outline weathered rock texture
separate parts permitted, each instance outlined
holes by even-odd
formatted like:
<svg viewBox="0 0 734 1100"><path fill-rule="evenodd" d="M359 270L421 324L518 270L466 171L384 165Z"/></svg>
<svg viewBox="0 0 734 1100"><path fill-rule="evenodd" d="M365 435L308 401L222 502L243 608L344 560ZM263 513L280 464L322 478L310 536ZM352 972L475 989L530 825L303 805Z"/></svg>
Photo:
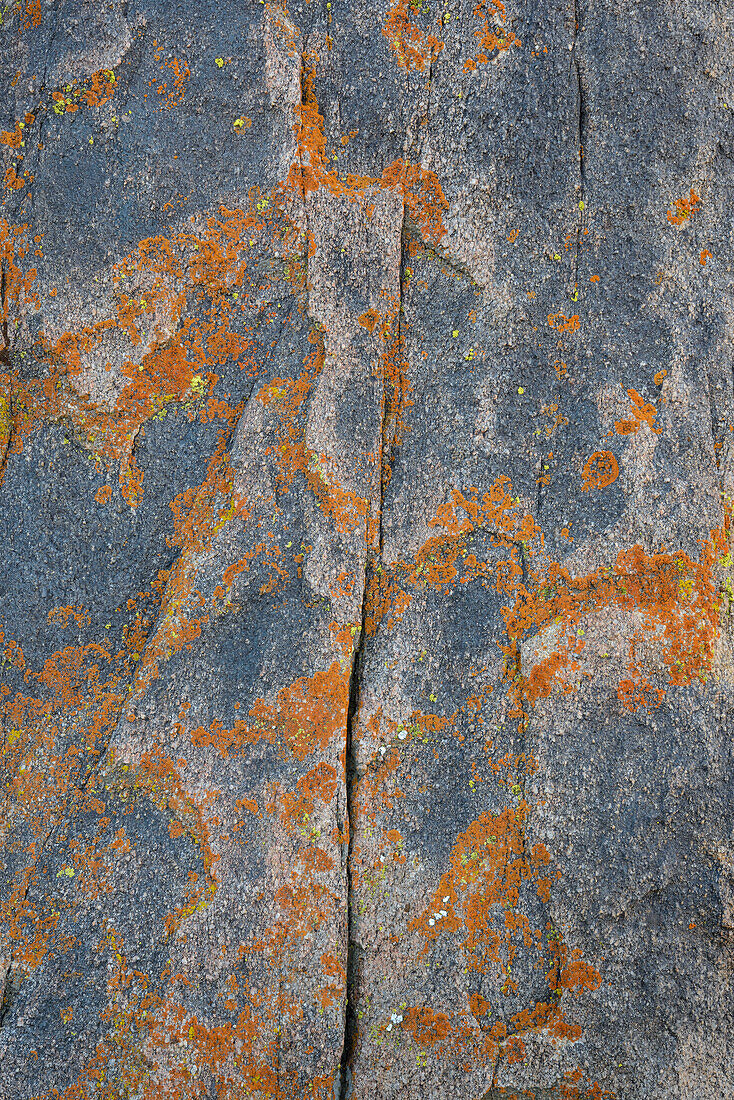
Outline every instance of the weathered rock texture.
<svg viewBox="0 0 734 1100"><path fill-rule="evenodd" d="M731 576L734 58L732 0L331 0L9 0L2 9L0 129L0 469L2 778L0 952L0 1095L4 1099L419 1100L721 1100L734 1094Z"/></svg>

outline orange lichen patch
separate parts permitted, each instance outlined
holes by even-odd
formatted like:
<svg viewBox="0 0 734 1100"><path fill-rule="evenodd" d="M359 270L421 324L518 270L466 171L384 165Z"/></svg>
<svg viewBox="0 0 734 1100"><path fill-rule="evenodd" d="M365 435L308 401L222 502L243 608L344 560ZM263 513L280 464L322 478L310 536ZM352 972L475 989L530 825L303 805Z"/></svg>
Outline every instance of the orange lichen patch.
<svg viewBox="0 0 734 1100"><path fill-rule="evenodd" d="M319 111L314 89L314 68L307 64L303 77L303 101L295 110L297 120L294 127L297 143L297 160L290 168L288 177L282 189L285 194L302 194L324 188L336 197L346 197L355 200L371 187L400 188L403 193L405 204L425 242L435 244L446 234L441 215L449 208L436 173L399 159L387 166L380 177L370 176L341 175L332 167L326 147L323 117Z"/></svg>
<svg viewBox="0 0 734 1100"><path fill-rule="evenodd" d="M657 417L657 411L654 406L648 402L634 389L628 389L627 393L632 403L631 414L631 419L626 419L615 422L615 431L619 434L634 434L639 430L643 423L647 423L652 430L658 434L663 430L654 424ZM656 383L660 384L666 372L660 372L655 378ZM660 376L660 382L657 381Z"/></svg>
<svg viewBox="0 0 734 1100"><path fill-rule="evenodd" d="M114 773L117 786L144 792L159 809L165 810L180 822L199 847L207 878L210 884L216 881L214 866L220 857L212 850L210 842L216 819L210 818L209 806L216 796L216 792L211 792L202 799L194 797L187 789L175 764L160 747L156 747L142 754L139 761L128 772Z"/></svg>
<svg viewBox="0 0 734 1100"><path fill-rule="evenodd" d="M140 604L149 611L145 617L134 599L130 601L133 619L123 631L123 646L117 651L96 643L66 647L49 656L38 670L28 665L18 644L0 633L0 647L5 663L22 673L26 684L39 695L11 692L10 686L0 688L0 729L6 731L2 757L5 779L2 815L4 827L22 832L31 839L0 909L0 918L8 929L15 963L24 974L38 966L48 952L68 950L68 936L60 932L59 921L79 900L92 898L105 891L104 848L97 849L101 832L110 819L100 816L97 838L90 844L83 844L71 835L65 864L56 877L73 885L72 895L59 898L53 888L29 904L28 892L39 881L36 863L46 841L62 821L68 822L77 812L104 815L104 803L95 796L96 779L93 771L119 720L132 667L132 646L140 645L142 624L151 621L153 608L160 599L161 584L156 592L139 594ZM64 607L53 610L50 618L64 627L72 619L80 629L89 627L89 616L82 608ZM109 847L110 852L120 848L118 844Z"/></svg>
<svg viewBox="0 0 734 1100"><path fill-rule="evenodd" d="M446 1038L451 1030L449 1018L446 1014L441 1012L435 1013L427 1006L407 1009L402 1024L403 1030L411 1032L416 1043L421 1046L430 1046Z"/></svg>
<svg viewBox="0 0 734 1100"><path fill-rule="evenodd" d="M27 30L39 27L42 23L42 11L41 0L26 0L24 11L24 18L22 24L22 29Z"/></svg>
<svg viewBox="0 0 734 1100"><path fill-rule="evenodd" d="M376 309L370 309L358 317L358 323L363 327L371 334L374 332L381 320L381 315Z"/></svg>
<svg viewBox="0 0 734 1100"><path fill-rule="evenodd" d="M322 762L303 775L297 782L297 786L307 797L312 799L317 797L327 804L331 801L336 793L338 779L336 770L332 765Z"/></svg>
<svg viewBox="0 0 734 1100"><path fill-rule="evenodd" d="M491 1010L491 1003L484 998L480 993L474 992L469 999L470 1009L472 1013L476 1018L480 1018Z"/></svg>
<svg viewBox="0 0 734 1100"><path fill-rule="evenodd" d="M664 380L668 373L667 370L661 370L654 375L654 381L656 385L661 386Z"/></svg>
<svg viewBox="0 0 734 1100"><path fill-rule="evenodd" d="M473 71L481 64L485 64L492 60L492 55L496 56L514 46L520 47L522 43L514 33L505 29L505 5L499 0L479 0L473 14L481 23L481 28L473 33L478 40L479 51L476 56L464 62L463 72ZM492 18L493 24L489 25Z"/></svg>
<svg viewBox="0 0 734 1100"><path fill-rule="evenodd" d="M499 814L483 813L456 841L451 853L449 870L444 873L423 914L407 926L424 939L424 953L440 941L442 950L455 943L463 956L464 974L494 977L503 995L514 995L519 987L512 968L529 953L547 976L549 996L503 1020L500 1002L494 1005L477 991L468 994L470 1011L476 1021L494 1014L494 1025L479 1036L463 1015L439 1011L424 1005L406 1009L402 1029L411 1032L416 1045L436 1047L437 1057L461 1057L465 1068L492 1064L502 1054L511 1062L521 1061L526 1053L522 1035L539 1031L555 1039L577 1040L582 1028L565 1020L560 1001L566 990L577 996L599 988L602 978L595 968L583 960L580 949L569 949L551 924L534 929L523 911L523 894L534 889L545 902L560 872L552 868L549 854L541 843L530 845L526 837L526 819L531 809L523 799L515 809L508 808Z"/></svg>
<svg viewBox="0 0 734 1100"><path fill-rule="evenodd" d="M11 164L6 170L4 178L4 185L6 189L15 190L20 190L28 183L32 183L35 177L25 169L23 176L18 176L14 167Z"/></svg>
<svg viewBox="0 0 734 1100"><path fill-rule="evenodd" d="M611 451L598 451L591 455L586 461L582 470L582 491L587 491L592 488L601 489L613 484L619 476L619 466L616 458Z"/></svg>
<svg viewBox="0 0 734 1100"><path fill-rule="evenodd" d="M82 608L78 608L70 606L57 607L48 612L48 620L55 623L63 628L67 626L70 618L74 620L78 627L82 627L89 624L91 620L89 613Z"/></svg>
<svg viewBox="0 0 734 1100"><path fill-rule="evenodd" d="M614 1100L614 1093L602 1088L597 1081L587 1085L583 1083L584 1073L578 1068L564 1074L563 1080L560 1084L559 1100Z"/></svg>
<svg viewBox="0 0 734 1100"><path fill-rule="evenodd" d="M529 808L522 802L517 810L509 808L498 815L483 813L455 842L450 859L450 870L444 873L425 912L409 924L409 930L419 931L425 940L424 953L430 943L445 933L456 933L463 937L460 944L467 970L482 973L498 973L504 978L508 978L517 948L512 945L517 938L527 948L535 942L528 929L526 919L514 910L519 903L521 886L526 882L536 888L547 872L550 857L542 844L537 844L527 852L524 837L524 823ZM503 911L500 918L494 906L499 906Z"/></svg>
<svg viewBox="0 0 734 1100"><path fill-rule="evenodd" d="M200 1095L200 1074L189 1071L191 1060L205 1068L219 1096L235 1098L246 1094L274 1100L325 1100L333 1094L333 1076L318 1076L298 1087L297 1073L285 1070L275 1048L261 1039L265 1021L276 1035L284 1019L296 1018L303 1007L283 992L242 990L233 974L230 978L231 994L224 1007L237 1015L219 1022L202 1021L179 1000L177 982L186 980L169 965L159 974L149 975L130 966L122 936L109 925L97 948L108 953L108 1004L100 1017L106 1032L75 1082L62 1092L54 1088L41 1100L78 1100L91 1094L110 1100L122 1094L136 1095L141 1100L159 1100L163 1095L174 1100L191 1100ZM324 969L330 969L329 956L325 956Z"/></svg>
<svg viewBox="0 0 734 1100"><path fill-rule="evenodd" d="M665 695L664 689L652 686L646 679L642 678L636 681L629 679L624 679L619 683L617 693L621 705L626 709L633 712L640 708L647 709L655 709L661 705Z"/></svg>
<svg viewBox="0 0 734 1100"><path fill-rule="evenodd" d="M204 1068L221 1098L253 1096L267 1100L328 1100L334 1094L334 1074L316 1076L299 1086L298 1073L285 1069L274 1044L263 1043L264 1023L277 1035L284 1020L294 1019L304 1011L301 1005L285 993L239 991L228 1007L232 1013L239 1007L237 1016L217 1023L203 1021L189 1011L176 996L175 975L165 970L157 981L129 966L118 936L109 945L112 972L109 1005L101 1017L108 1031L73 1086L46 1094L41 1100L79 1100L93 1089L104 1100L112 1100L123 1091L142 1100L159 1100L164 1096L176 1100L191 1100L202 1095L199 1086L202 1077L189 1069L192 1060ZM162 979L169 984L164 996L153 991Z"/></svg>
<svg viewBox="0 0 734 1100"><path fill-rule="evenodd" d="M449 204L444 195L438 177L434 172L398 159L385 168L378 182L385 188L402 188L405 205L421 235L422 239L428 244L438 244L446 232L443 222L443 215L448 209Z"/></svg>
<svg viewBox="0 0 734 1100"><path fill-rule="evenodd" d="M189 419L218 420L230 428L238 419L243 406L232 406L210 393L218 378L213 368L224 362L238 361L242 369L254 373L263 367L247 357L256 342L230 327L247 300L245 255L253 232L263 232L267 219L259 212L231 211L221 206L219 216L209 218L203 234L181 233L170 240L162 237L146 239L116 268L115 279L119 289L114 316L63 335L40 350L50 369L45 378L25 382L11 378L15 411L14 450L22 450L23 439L38 422L70 415L83 445L111 465L119 465L122 489L131 505L139 501L144 481L131 453L138 430L149 418L163 419L171 402L182 403ZM130 340L132 354L139 347L137 362L129 358L119 371L126 383L119 389L113 407L102 406L84 395L84 373L102 351L101 345L116 334ZM6 229L0 239L9 276L5 307L14 300L25 306L35 272L21 273L18 253L25 254L18 233ZM183 316L188 293L210 305L202 322ZM269 223L281 246L289 246L288 228L276 211ZM134 280L143 287L136 298L122 290ZM145 348L142 333L146 328L150 337Z"/></svg>
<svg viewBox="0 0 734 1100"><path fill-rule="evenodd" d="M206 475L202 483L186 490L171 501L169 506L174 514L174 535L168 539L169 546L178 546L189 552L200 552L208 547L214 537L229 519L243 512L244 502L239 494L233 493L233 476L229 463L227 431L222 430L219 435L217 447L208 461Z"/></svg>
<svg viewBox="0 0 734 1100"><path fill-rule="evenodd" d="M324 514L332 520L336 530L346 533L365 528L369 505L366 499L351 491L341 487L331 469L334 463L325 455L318 455L314 452L306 451L307 465L304 471L306 482L317 498Z"/></svg>
<svg viewBox="0 0 734 1100"><path fill-rule="evenodd" d="M68 84L52 93L53 107L56 114L74 113L82 105L93 108L102 106L111 100L115 92L117 84L115 73L111 68L97 72L86 78L83 84Z"/></svg>
<svg viewBox="0 0 734 1100"><path fill-rule="evenodd" d="M19 311L25 307L33 306L40 307L40 298L31 288L37 274L36 268L24 269L24 262L32 247L27 238L28 224L12 225L0 218L0 271L4 284L4 292L0 305L0 324L7 324L11 320L10 307L15 305ZM12 381L9 375L1 375L0 382L7 386Z"/></svg>
<svg viewBox="0 0 734 1100"><path fill-rule="evenodd" d="M161 69L165 68L170 71L171 76L159 82L156 78L148 82L150 87L154 87L160 99L160 109L170 110L180 105L183 101L190 76L190 70L186 62L176 57L172 57L162 62ZM160 63L164 48L154 41L155 55L156 61Z"/></svg>
<svg viewBox="0 0 734 1100"><path fill-rule="evenodd" d="M585 642L578 628L582 618L610 606L642 616L641 634L654 639L670 686L706 681L712 666L714 642L720 619L720 601L714 577L714 565L726 555L727 534L718 528L703 542L699 561L682 552L647 555L639 545L619 554L614 567L603 566L585 577L573 577L561 564L542 559L542 534L530 516L521 516L511 497L509 479L501 478L480 500L476 488L463 493L454 489L451 500L440 507L431 525L443 527L448 534L428 540L411 562L398 561L375 571L366 590L366 632L389 628L403 616L417 589L428 585L446 593L456 585L478 581L511 598L503 610L509 645L499 645L505 657L505 681L514 700L513 716L527 722L526 706L550 694L554 687L566 692L574 688L565 681L566 671L577 672ZM665 684L648 684L632 655L619 697L623 706L657 706ZM526 638L553 626L558 636L554 651L535 664L528 675L521 675L520 645ZM586 487L611 483L618 475L618 465L610 452L600 452L587 462L584 472ZM509 550L508 558L490 563L477 560L467 537L484 527L489 532L491 545ZM529 563L536 558L543 564L528 568L525 580L518 550L523 545Z"/></svg>
<svg viewBox="0 0 734 1100"><path fill-rule="evenodd" d="M707 263L708 259L713 259L713 254L707 249L705 249L700 252L700 264L704 267Z"/></svg>
<svg viewBox="0 0 734 1100"><path fill-rule="evenodd" d="M569 959L564 951L563 965L558 975L558 987L572 991L577 997L587 990L597 990L601 984L601 976L597 970L582 959L582 951L578 948L573 948Z"/></svg>
<svg viewBox="0 0 734 1100"><path fill-rule="evenodd" d="M447 591L457 583L466 584L481 577L494 584L499 591L512 593L522 569L518 559L518 545L539 533L530 515L521 516L508 491L511 486L508 478L502 477L480 498L476 489L469 489L466 494L454 489L449 501L439 507L429 525L444 529L446 534L429 539L411 562L399 560L371 576L366 598L366 630L373 634L383 620L387 629L401 618L412 600L414 591L430 586L438 591ZM492 534L493 545L511 549L511 559L490 564L478 560L469 545L469 535L479 529L488 529Z"/></svg>
<svg viewBox="0 0 734 1100"><path fill-rule="evenodd" d="M334 661L328 670L318 671L311 677L303 677L278 691L274 705L262 699L257 700L247 713L251 721L237 720L231 729L226 729L217 719L207 728L201 726L191 731L191 737L194 744L202 746L212 745L225 759L233 752L242 752L247 745L263 741L280 745L301 762L318 750L323 751L335 737L345 730L349 691L349 677L338 662ZM312 780L328 781L325 773L319 772Z"/></svg>
<svg viewBox="0 0 734 1100"><path fill-rule="evenodd" d="M183 553L168 577L161 610L161 619L155 631L145 646L135 678L136 697L142 695L159 673L160 663L169 660L201 635L202 629L209 621L210 615L204 611L207 605L206 599L193 583L196 571L189 554Z"/></svg>
<svg viewBox="0 0 734 1100"><path fill-rule="evenodd" d="M328 455L318 453L306 446L305 404L308 396L323 367L324 361L323 341L317 333L317 346L305 361L304 370L294 379L275 379L261 389L255 396L274 414L277 445L270 450L279 469L278 476L279 492L287 492L298 474L302 476L308 488L314 493L322 510L333 522L337 530L347 533L365 527L369 506L366 499L340 485L334 470L334 463Z"/></svg>
<svg viewBox="0 0 734 1100"><path fill-rule="evenodd" d="M399 0L388 10L386 20L382 28L382 34L387 40L398 61L398 65L406 71L417 70L422 71L435 59L444 47L444 43L432 34L425 32L411 20L409 12L409 0Z"/></svg>
<svg viewBox="0 0 734 1100"><path fill-rule="evenodd" d="M583 617L609 606L642 614L641 632L659 640L661 666L666 670L669 685L678 686L707 680L712 665L714 641L720 618L720 601L713 568L723 555L726 542L723 532L717 530L703 543L699 562L682 552L647 555L639 545L619 553L614 569L604 566L584 577L574 578L556 562L531 575L531 590L520 584L514 609L503 610L513 652L528 632L561 623L563 637L555 652L538 663L527 677L514 681L520 715L523 699L531 703L549 695L554 685L561 686L561 675L584 646L576 628ZM654 687L639 679L625 679L620 686L620 701L627 707L659 705L661 686ZM636 665L629 668L636 675Z"/></svg>
<svg viewBox="0 0 734 1100"><path fill-rule="evenodd" d="M233 321L248 299L248 250L256 243L288 258L285 275L294 293L300 293L304 279L303 235L285 211L294 193L323 186L354 199L372 185L399 189L424 240L435 242L444 234L442 214L448 207L435 173L396 160L381 176L340 179L328 163L323 136L323 124L313 92L313 72L306 69L303 100L297 125L299 156L286 181L266 196L253 188L248 211L220 208L219 216L207 218L204 232L145 239L116 269L117 304L112 317L63 335L40 350L49 368L44 379L11 379L14 411L13 452L21 451L24 439L39 421L71 416L81 443L110 466L118 465L122 495L134 508L143 493L144 473L136 465L132 449L138 431L148 418L163 418L171 401L183 403L190 419L222 420L230 429L243 410L212 395L218 377L213 367L234 360L251 375L263 368L253 355L255 340L234 330ZM366 523L368 508L366 501L341 486L331 473L329 459L306 450L301 406L323 363L323 345L309 360L301 378L287 384L288 392L279 411L283 427L275 456L281 470L280 483L284 492L299 471L341 531L348 532ZM113 408L102 406L85 395L85 374L100 355L102 343L118 333L129 339L133 353L119 371L128 383L118 390ZM383 312L379 330L384 340L383 369L391 403L402 409L408 403L397 334L389 308ZM16 239L18 231L6 229L2 242L12 264L4 308L20 297L22 277L25 305L35 270L21 276L15 253L24 249ZM192 293L200 305L209 304L204 322L183 315ZM140 288L135 297L124 289L132 284ZM396 439L405 426L397 415ZM376 516L369 517L370 530L377 530Z"/></svg>
<svg viewBox="0 0 734 1100"><path fill-rule="evenodd" d="M134 454L125 455L121 464L119 474L119 484L122 497L132 508L136 508L142 498L142 489L144 472L137 464Z"/></svg>
<svg viewBox="0 0 734 1100"><path fill-rule="evenodd" d="M684 197L675 200L674 205L674 211L670 210L667 213L667 219L672 225L680 226L684 224L691 216L696 209L700 202L700 198L692 188L688 198Z"/></svg>
<svg viewBox="0 0 734 1100"><path fill-rule="evenodd" d="M579 315L573 315L570 318L561 313L548 315L548 325L560 332L576 332L580 327L580 322Z"/></svg>
<svg viewBox="0 0 734 1100"><path fill-rule="evenodd" d="M0 144L6 145L12 148L20 148L23 138L22 127L20 123L16 122L14 131L0 131Z"/></svg>
<svg viewBox="0 0 734 1100"><path fill-rule="evenodd" d="M346 987L346 970L339 960L332 954L325 953L321 957L321 967L326 977L333 979L329 984L320 988L317 994L317 999L323 1009L330 1005L341 1003Z"/></svg>

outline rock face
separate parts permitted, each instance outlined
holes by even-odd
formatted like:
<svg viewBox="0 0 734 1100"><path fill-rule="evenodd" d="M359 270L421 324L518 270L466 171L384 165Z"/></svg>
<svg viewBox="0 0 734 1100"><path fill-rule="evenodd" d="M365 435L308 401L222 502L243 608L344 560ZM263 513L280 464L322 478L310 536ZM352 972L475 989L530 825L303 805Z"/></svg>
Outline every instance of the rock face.
<svg viewBox="0 0 734 1100"><path fill-rule="evenodd" d="M734 851L732 606L734 122L734 5L696 0L506 0L176 0L9 0L0 25L0 522L1 570L0 1095L5 1100L244 1100L720 1100L734 1094Z"/></svg>

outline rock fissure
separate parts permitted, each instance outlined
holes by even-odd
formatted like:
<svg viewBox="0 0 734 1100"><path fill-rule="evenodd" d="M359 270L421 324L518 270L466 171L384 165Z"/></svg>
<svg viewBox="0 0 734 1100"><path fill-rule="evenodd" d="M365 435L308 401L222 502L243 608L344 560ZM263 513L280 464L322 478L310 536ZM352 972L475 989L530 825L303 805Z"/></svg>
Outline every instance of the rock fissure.
<svg viewBox="0 0 734 1100"><path fill-rule="evenodd" d="M362 600L358 640L353 653L349 689L349 698L346 727L345 763L346 817L347 843L346 876L347 897L346 902L346 992L344 1010L344 1034L339 1076L338 1093L335 1089L336 1100L346 1100L351 1094L351 1072L349 1064L357 1034L357 1018L354 1000L354 988L356 980L357 954L352 940L354 899L352 875L353 842L355 834L354 805L354 787L357 780L357 761L354 740L354 726L359 711L360 677L363 660L363 646L366 635L367 590L373 566L368 559L365 570L365 585Z"/></svg>
<svg viewBox="0 0 734 1100"><path fill-rule="evenodd" d="M0 347L0 364L5 365L10 365L10 343L8 319L9 311L9 306L7 298L7 277L4 264L0 263L0 316L2 319L0 326L0 336L2 339L2 347Z"/></svg>
<svg viewBox="0 0 734 1100"><path fill-rule="evenodd" d="M574 0L573 18L574 22L571 55L572 70L575 78L576 120L576 150L578 161L577 170L578 174L577 191L577 217L575 239L573 276L574 284L570 292L573 302L578 299L578 275L581 240L587 221L585 213L585 147L588 125L587 113L588 109L586 92L582 70L578 54L578 43L581 17L579 0Z"/></svg>
<svg viewBox="0 0 734 1100"><path fill-rule="evenodd" d="M377 549L371 551L368 542L358 641L353 654L349 688L349 701L346 730L345 766L346 806L348 838L347 865L347 923L346 998L344 1014L344 1037L336 1100L347 1100L352 1093L352 1083L350 1062L357 1036L357 1012L354 999L358 964L357 944L352 940L354 894L352 876L353 841L356 832L354 790L358 778L357 755L354 740L354 727L358 717L360 701L360 680L364 658L364 642L367 635L367 594L375 572L379 569L383 551L382 513L395 441L397 392L389 399L386 389L388 382L386 372L383 367L381 395L379 494L377 505ZM404 336L402 325L403 307L403 280L407 254L408 233L407 222L407 206L403 203L400 243L397 316L396 321L396 355L401 358Z"/></svg>

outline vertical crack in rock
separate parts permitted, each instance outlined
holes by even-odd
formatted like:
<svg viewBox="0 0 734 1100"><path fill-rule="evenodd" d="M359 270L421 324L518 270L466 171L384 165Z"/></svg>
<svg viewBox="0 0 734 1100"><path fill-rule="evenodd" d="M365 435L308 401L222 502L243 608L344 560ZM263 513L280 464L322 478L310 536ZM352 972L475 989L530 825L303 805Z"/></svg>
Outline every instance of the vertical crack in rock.
<svg viewBox="0 0 734 1100"><path fill-rule="evenodd" d="M12 417L12 400L10 387L6 390L4 385L0 390L0 485L3 479L13 426ZM8 320L7 289L7 278L4 264L0 257L0 366L10 366L10 342Z"/></svg>
<svg viewBox="0 0 734 1100"><path fill-rule="evenodd" d="M579 0L574 0L573 17L573 34L571 48L571 64L575 85L576 111L576 147L578 160L577 207L577 215L574 258L574 284L571 295L575 302L578 295L578 276L579 254L582 233L586 225L585 207L585 145L587 130L587 101L585 85L578 54L578 40L580 28L580 7Z"/></svg>
<svg viewBox="0 0 734 1100"><path fill-rule="evenodd" d="M0 364L6 365L10 365L10 344L8 320L7 285L7 279L5 267L0 260L0 316L2 319L0 326L0 336L2 340L2 345L0 348Z"/></svg>
<svg viewBox="0 0 734 1100"><path fill-rule="evenodd" d="M305 245L303 261L304 267L304 287L308 296L309 282L309 260L311 239L309 225L308 204L304 178L304 164L302 150L301 132L303 128L304 113L307 107L306 96L306 53L303 48L301 52L299 73L300 105L301 114L299 121L299 133L297 143L297 152L303 209L303 230L305 234Z"/></svg>
<svg viewBox="0 0 734 1100"><path fill-rule="evenodd" d="M11 956L8 954L0 959L0 1028L4 1027L4 1021L11 1006L12 995L11 986Z"/></svg>
<svg viewBox="0 0 734 1100"><path fill-rule="evenodd" d="M354 786L356 779L356 757L353 741L353 728L359 708L360 674L363 657L363 644L365 633L366 607L366 592L371 568L368 561L365 572L365 590L363 594L359 638L353 655L349 689L349 699L346 728L345 765L346 807L346 819L348 838L346 869L347 887L347 916L346 939L347 946L346 971L346 998L344 1012L344 1035L338 1083L335 1092L335 1100L346 1100L351 1094L351 1073L349 1065L357 1028L353 991L357 976L356 971L357 957L353 947L351 936L353 922L352 917L353 891L351 870L354 832Z"/></svg>
<svg viewBox="0 0 734 1100"><path fill-rule="evenodd" d="M529 722L529 710L527 706L527 702L522 693L523 670L522 665L522 652L520 643L516 643L511 659L513 663L507 670L508 678L516 682L518 686L517 697L518 707L522 712L518 717L518 732L516 744L516 753L517 763L515 781L522 789L522 797L525 797L525 777L524 768L527 745L527 729ZM526 556L526 546L520 542L518 546L522 571L521 580L522 588L527 591L529 578L529 571ZM508 646L511 650L513 643L509 632L507 636Z"/></svg>
<svg viewBox="0 0 734 1100"><path fill-rule="evenodd" d="M355 830L354 788L358 778L356 754L353 733L359 711L361 676L364 659L364 641L366 636L367 596L372 576L382 558L383 546L382 516L386 488L396 440L397 394L390 402L386 390L388 382L383 368L381 399L381 432L378 512L377 516L378 534L376 549L367 548L359 634L352 661L346 731L345 769L348 839L347 864L347 926L346 999L344 1015L344 1036L338 1083L335 1088L335 1100L347 1100L353 1093L350 1063L357 1035L357 1017L353 994L358 978L358 955L356 943L352 941L353 911L352 855ZM406 263L408 235L406 204L403 204L400 232L397 326L397 356L401 357L403 342L402 314L403 310L403 276Z"/></svg>

